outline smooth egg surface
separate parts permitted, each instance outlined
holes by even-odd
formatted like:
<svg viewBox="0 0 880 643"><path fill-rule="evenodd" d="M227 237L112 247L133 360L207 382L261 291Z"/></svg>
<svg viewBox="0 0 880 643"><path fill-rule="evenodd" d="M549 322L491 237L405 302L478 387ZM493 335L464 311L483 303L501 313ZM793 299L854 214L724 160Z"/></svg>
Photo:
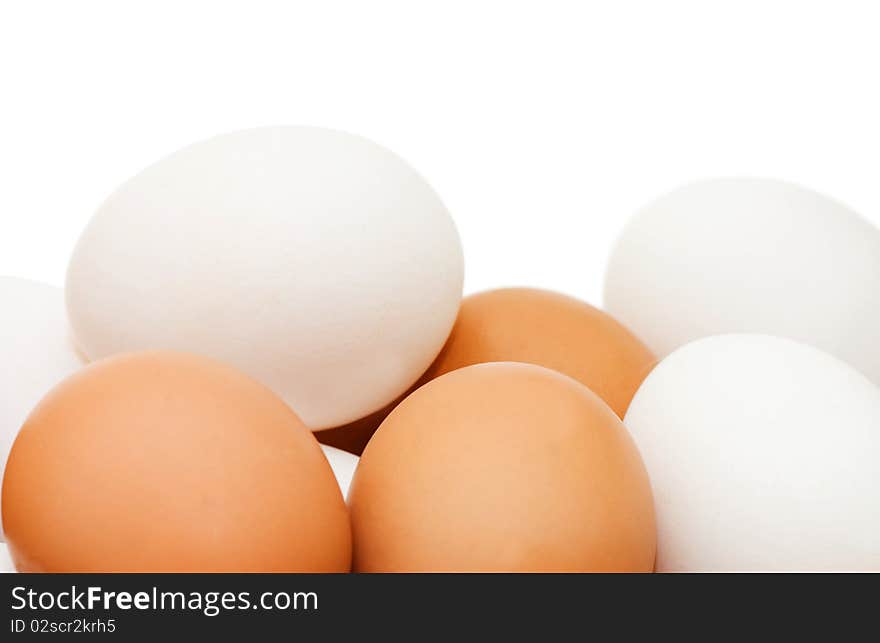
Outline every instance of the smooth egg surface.
<svg viewBox="0 0 880 643"><path fill-rule="evenodd" d="M40 402L24 424L11 451L3 484L3 518L12 557L20 571L67 572L344 572L350 570L351 544L347 509L334 475L316 440L298 417L270 390L231 367L204 357L181 353L149 352L121 355L92 364L65 380Z"/></svg>
<svg viewBox="0 0 880 643"><path fill-rule="evenodd" d="M657 571L880 571L880 389L849 365L812 347L786 339L760 335L734 334L705 338L688 344L665 358L647 378L634 398L624 420L644 458L654 489L658 529Z"/></svg>
<svg viewBox="0 0 880 643"><path fill-rule="evenodd" d="M880 343L877 339L880 322L880 231L848 207L815 192L785 182L763 179L729 179L702 180L671 192L643 208L626 226L612 253L606 273L604 304L607 310L636 333L661 357L693 339L723 333L756 333L788 337L819 348L847 362L880 384Z"/></svg>
<svg viewBox="0 0 880 643"><path fill-rule="evenodd" d="M314 430L343 425L375 412L403 393L429 366L448 336L459 307L463 280L463 253L455 225L437 194L408 164L388 150L366 139L337 131L305 127L272 127L233 132L191 145L154 164L119 187L96 212L75 248L67 273L67 305L78 343L91 360L133 350L171 349L202 354L227 362L270 387Z"/></svg>
<svg viewBox="0 0 880 643"><path fill-rule="evenodd" d="M656 362L655 357L635 335L609 315L575 298L549 291L530 288L506 288L473 294L464 299L452 332L441 353L421 379L421 384L455 369L479 363L506 361L530 363L556 370L579 381L594 392L622 418L635 391Z"/></svg>
<svg viewBox="0 0 880 643"><path fill-rule="evenodd" d="M532 364L494 363L465 367L433 380L410 395L385 420L364 451L349 494L353 530L355 571L369 572L468 571L651 571L655 561L655 526L650 484L636 447L614 412L588 388L564 375Z"/></svg>
<svg viewBox="0 0 880 643"><path fill-rule="evenodd" d="M18 278L0 276L0 382L0 481L11 446L20 427L33 407L53 386L82 366L83 362L70 340L62 290L53 286Z"/></svg>

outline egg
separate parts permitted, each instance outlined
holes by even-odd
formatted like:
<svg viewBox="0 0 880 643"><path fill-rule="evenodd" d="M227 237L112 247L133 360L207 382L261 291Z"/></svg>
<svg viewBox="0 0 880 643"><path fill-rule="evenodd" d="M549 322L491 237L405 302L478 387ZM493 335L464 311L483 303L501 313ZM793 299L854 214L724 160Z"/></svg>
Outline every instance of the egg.
<svg viewBox="0 0 880 643"><path fill-rule="evenodd" d="M69 264L66 286L70 319L78 344L91 360L130 350L169 349L198 353L225 361L272 388L314 430L342 425L375 412L404 392L426 369L444 344L457 314L463 283L463 255L456 227L436 193L408 164L386 149L363 138L336 131L305 127L269 127L235 132L191 145L156 163L124 183L98 209L79 240Z"/></svg>
<svg viewBox="0 0 880 643"><path fill-rule="evenodd" d="M506 288L473 294L464 299L450 337L438 357L420 380L424 382L461 367L485 362L512 361L536 364L564 373L581 382L602 398L622 418L635 391L656 361L654 356L635 335L609 315L577 299L554 292L529 288Z"/></svg>
<svg viewBox="0 0 880 643"><path fill-rule="evenodd" d="M3 518L11 554L19 571L66 572L344 572L350 569L351 537L346 505L331 469L313 435L291 409L269 389L226 365L201 356L169 352L142 352L111 357L88 366L59 384L37 405L24 424L12 448L3 483Z"/></svg>
<svg viewBox="0 0 880 643"><path fill-rule="evenodd" d="M655 527L650 484L635 445L614 412L585 386L567 376L533 364L492 363L467 367L436 378L407 397L385 420L363 452L349 495L354 543L354 569L363 572L472 571L652 571L655 552Z"/></svg>
<svg viewBox="0 0 880 643"><path fill-rule="evenodd" d="M642 209L627 225L613 251L607 269L604 300L606 309L643 339L661 357L686 343L708 335L736 332L778 335L807 343L844 360L880 384L880 342L876 341L880 318L880 231L861 216L832 199L789 183L764 179L717 179L693 183L664 196Z"/></svg>
<svg viewBox="0 0 880 643"><path fill-rule="evenodd" d="M9 557L8 549L5 544L0 543L0 573L11 573L16 571L14 565L10 556Z"/></svg>
<svg viewBox="0 0 880 643"><path fill-rule="evenodd" d="M353 454L331 446L321 445L322 450L330 465L341 491L343 497L347 497L351 481L358 464L359 458Z"/></svg>
<svg viewBox="0 0 880 643"><path fill-rule="evenodd" d="M534 364L557 370L578 380L593 390L622 417L635 390L656 362L655 357L636 336L610 316L584 302L562 294L533 288L505 288L477 293L464 298L450 336L437 358L409 392L439 376L465 366L498 361L514 361ZM351 424L320 432L317 437L322 442L360 454L385 417L405 398L404 394L382 409Z"/></svg>
<svg viewBox="0 0 880 643"><path fill-rule="evenodd" d="M731 334L700 339L675 351L659 364L640 387L624 419L638 445L652 481L656 502L658 533L657 571L880 571L880 389L849 365L812 347L787 339L751 334Z"/></svg>
<svg viewBox="0 0 880 643"><path fill-rule="evenodd" d="M40 283L11 277L0 276L0 364L0 467L0 480L11 447L21 425L33 407L49 389L81 366L83 362L70 341L62 291L55 287Z"/></svg>

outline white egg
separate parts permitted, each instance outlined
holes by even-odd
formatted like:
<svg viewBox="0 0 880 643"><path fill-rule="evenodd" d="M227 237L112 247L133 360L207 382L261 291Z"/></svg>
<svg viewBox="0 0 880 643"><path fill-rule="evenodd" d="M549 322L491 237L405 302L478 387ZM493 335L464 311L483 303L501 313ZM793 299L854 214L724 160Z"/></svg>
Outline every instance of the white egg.
<svg viewBox="0 0 880 643"><path fill-rule="evenodd" d="M653 485L658 525L657 571L880 570L880 389L850 366L810 346L785 339L761 335L733 334L701 339L684 346L662 360L637 391L624 420L640 450Z"/></svg>
<svg viewBox="0 0 880 643"><path fill-rule="evenodd" d="M340 449L322 444L321 447L325 455L329 462L341 490L343 497L347 499L350 485L360 459L355 455Z"/></svg>
<svg viewBox="0 0 880 643"><path fill-rule="evenodd" d="M435 192L408 164L388 150L365 139L336 131L303 127L273 127L236 132L191 145L150 167L121 186L97 211L78 243L67 274L67 300L71 322L79 345L91 360L135 349L173 349L201 353L227 362L268 385L291 405L309 427L317 430L344 424L376 411L400 395L426 370L446 340L459 308L463 278L463 255L455 225Z"/></svg>
<svg viewBox="0 0 880 643"><path fill-rule="evenodd" d="M4 544L0 543L0 573L11 573L16 571L8 551L8 547Z"/></svg>
<svg viewBox="0 0 880 643"><path fill-rule="evenodd" d="M0 476L4 470L9 452L20 427L32 409L52 387L81 366L82 362L70 339L64 307L64 298L61 289L41 283L10 277L0 277L0 380Z"/></svg>
<svg viewBox="0 0 880 643"><path fill-rule="evenodd" d="M880 385L880 253L880 231L847 207L816 193L788 183L761 179L720 179L694 183L670 193L641 210L626 227L611 256L607 271L604 297L606 309L636 333L661 357L689 341L705 336L731 332L764 333L792 338L815 346L850 363Z"/></svg>

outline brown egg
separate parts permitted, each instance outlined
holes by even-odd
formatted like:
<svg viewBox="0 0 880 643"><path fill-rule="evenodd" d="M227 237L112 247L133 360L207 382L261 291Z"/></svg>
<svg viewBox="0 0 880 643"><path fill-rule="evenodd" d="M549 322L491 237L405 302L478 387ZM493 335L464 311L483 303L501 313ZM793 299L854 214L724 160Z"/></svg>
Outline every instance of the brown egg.
<svg viewBox="0 0 880 643"><path fill-rule="evenodd" d="M409 390L407 394L440 375L468 365L499 361L516 361L544 366L562 372L584 383L606 401L619 417L623 417L635 392L657 361L648 348L625 327L606 313L574 298L544 290L525 288L507 288L473 294L463 300L455 325L445 346L430 368ZM320 442L360 455L380 424L406 395L382 409L351 424L315 433Z"/></svg>
<svg viewBox="0 0 880 643"><path fill-rule="evenodd" d="M365 572L430 571L652 571L654 563L656 534L650 484L638 451L620 420L596 395L575 380L551 370L529 364L495 363L469 367L444 375L415 391L388 416L364 451L350 491L355 570Z"/></svg>
<svg viewBox="0 0 880 643"><path fill-rule="evenodd" d="M536 364L559 371L576 379L595 392L622 418L635 392L656 363L656 358L642 342L625 327L606 313L581 301L561 294L531 288L507 288L474 294L463 300L457 320L446 344L433 364L419 381L424 383L440 375L465 366L484 362L512 361Z"/></svg>
<svg viewBox="0 0 880 643"><path fill-rule="evenodd" d="M313 435L289 408L265 387L233 369L215 361L184 353L152 352L123 355L92 364L54 388L32 413L17 436L8 461L2 492L3 523L12 558L20 571L67 572L344 572L350 570L351 544L347 509L329 465Z"/></svg>

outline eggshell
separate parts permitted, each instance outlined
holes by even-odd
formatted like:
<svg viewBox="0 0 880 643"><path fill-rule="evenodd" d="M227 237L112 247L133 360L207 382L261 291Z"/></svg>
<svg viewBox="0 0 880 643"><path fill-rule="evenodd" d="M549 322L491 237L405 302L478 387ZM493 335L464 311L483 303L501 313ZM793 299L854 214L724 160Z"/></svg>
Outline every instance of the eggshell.
<svg viewBox="0 0 880 643"><path fill-rule="evenodd" d="M409 390L407 394L436 377L464 366L497 361L514 361L545 366L574 377L599 394L621 418L635 390L656 362L652 353L628 330L607 314L577 299L549 291L529 288L505 288L473 294L464 299L449 339L432 365ZM318 439L322 442L357 454L361 453L383 420L405 398L404 394L379 411L349 424L319 432Z"/></svg>
<svg viewBox="0 0 880 643"><path fill-rule="evenodd" d="M632 333L607 314L577 299L549 291L527 288L506 288L473 294L464 299L449 339L432 365L409 390L407 394L436 377L464 366L497 361L514 361L545 366L574 377L599 394L621 418L635 390L656 362L655 357ZM346 425L319 432L318 439L322 442L357 454L361 453L383 420L405 398L404 394L379 411Z"/></svg>
<svg viewBox="0 0 880 643"><path fill-rule="evenodd" d="M485 362L510 361L530 363L553 369L577 379L598 395L621 417L639 385L657 360L635 335L609 315L577 299L549 291L529 288L507 288L477 293L464 299L450 337L436 360L419 381L424 382L461 367Z"/></svg>
<svg viewBox="0 0 880 643"><path fill-rule="evenodd" d="M691 184L664 196L641 210L626 227L612 254L606 275L605 308L642 338L661 357L691 340L710 335L733 332L762 333L792 338L817 347L853 365L880 385L880 342L876 341L880 318L880 230L840 203L813 192L784 182L760 179L718 179Z"/></svg>
<svg viewBox="0 0 880 643"><path fill-rule="evenodd" d="M234 132L192 145L151 166L121 186L98 210L76 246L67 274L67 303L77 340L90 359L140 349L177 349L222 359L267 385L292 406L311 429L343 425L378 410L404 392L429 366L449 334L461 299L463 259L458 233L445 207L430 186L400 157L365 139L336 131L303 127L274 127Z"/></svg>
<svg viewBox="0 0 880 643"><path fill-rule="evenodd" d="M58 385L34 410L22 428L11 451L3 485L3 517L12 556L19 571L88 572L344 572L350 569L351 544L347 509L330 467L316 440L296 415L270 390L228 366L200 356L166 352L149 352L118 356L92 364Z"/></svg>
<svg viewBox="0 0 880 643"><path fill-rule="evenodd" d="M49 389L82 365L82 361L70 340L62 290L48 285L11 277L0 276L0 373L0 480L11 447L21 425L33 407Z"/></svg>
<svg viewBox="0 0 880 643"><path fill-rule="evenodd" d="M11 573L16 571L11 558L9 555L7 545L0 543L0 573Z"/></svg>
<svg viewBox="0 0 880 643"><path fill-rule="evenodd" d="M353 476L358 464L359 458L353 454L331 446L321 445L322 450L332 469L341 491L343 497L347 497L351 482Z"/></svg>
<svg viewBox="0 0 880 643"><path fill-rule="evenodd" d="M707 571L880 570L880 389L848 365L816 349L790 340L758 335L735 334L706 338L689 344L672 353L649 375L633 399L625 420L645 460L654 487L658 525L657 571Z"/></svg>
<svg viewBox="0 0 880 643"><path fill-rule="evenodd" d="M356 571L652 571L656 539L649 481L636 448L619 419L593 392L569 377L532 364L496 363L466 367L435 379L409 396L388 416L365 449L353 481L349 496L354 540L354 563Z"/></svg>

